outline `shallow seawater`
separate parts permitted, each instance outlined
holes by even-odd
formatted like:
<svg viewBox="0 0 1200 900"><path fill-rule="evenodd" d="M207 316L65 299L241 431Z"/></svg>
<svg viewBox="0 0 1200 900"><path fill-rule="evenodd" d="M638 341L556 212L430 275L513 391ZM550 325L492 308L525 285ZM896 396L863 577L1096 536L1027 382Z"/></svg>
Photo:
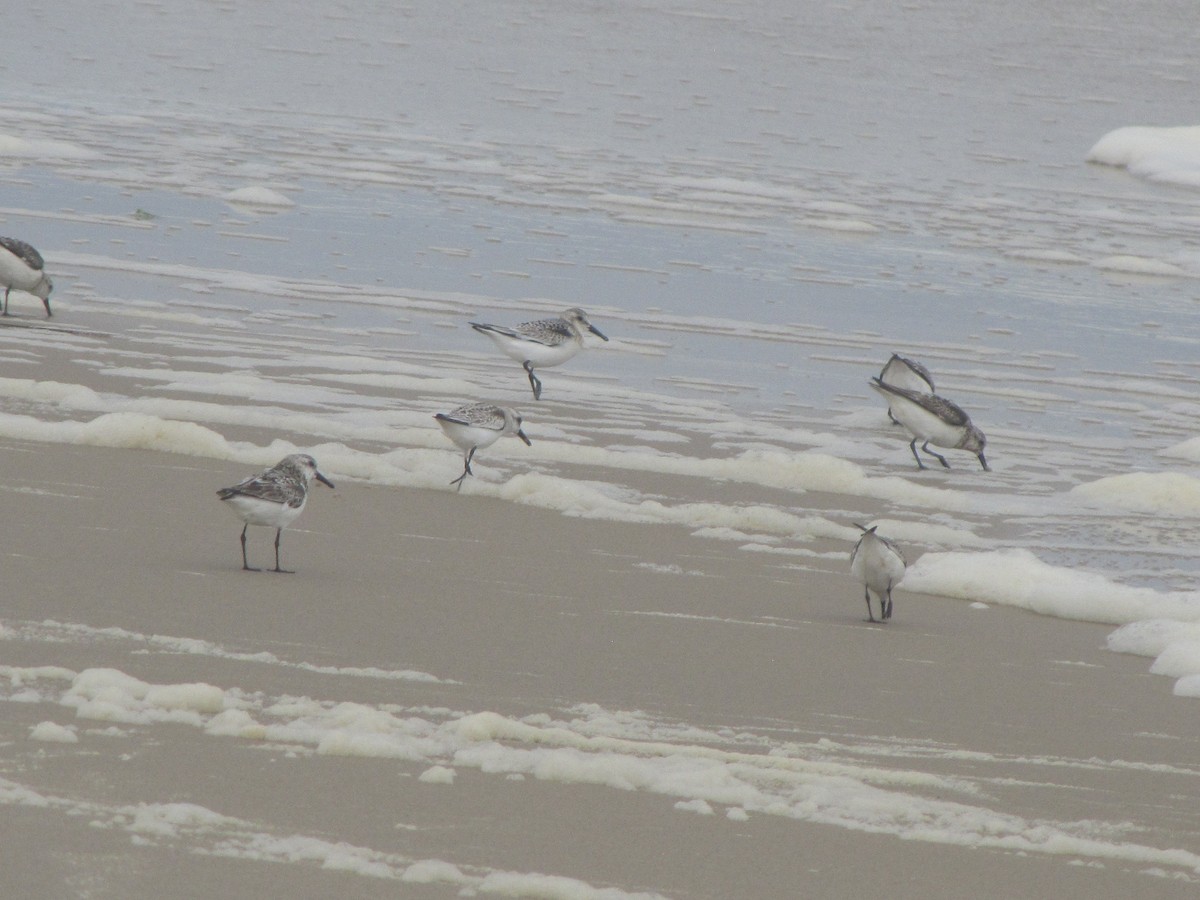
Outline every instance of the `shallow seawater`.
<svg viewBox="0 0 1200 900"><path fill-rule="evenodd" d="M756 219L755 233L656 222L642 214L627 223L594 204L565 209L558 196L532 188L520 202L497 203L475 179L469 194L431 172L428 186L399 189L307 183L293 186L294 207L255 209L176 192L94 184L80 197L78 183L45 173L11 195L16 207L43 204L42 228L63 245L66 318L71 304L117 316L133 313L168 331L182 314L191 333L213 319L205 364L241 368L244 361L220 326L238 322L237 342L259 343L282 363L306 345L322 352L351 334L356 354L413 365L426 376L457 377L464 358L490 360L491 348L466 326L468 320L515 322L581 302L615 342L595 345L568 368L597 381L593 392L623 394L586 422L605 442L638 445L638 432L709 431L729 453L762 446L790 452L816 448L857 462L877 476L897 475L962 491L1012 492L1005 517L1023 523L997 544L1030 547L1048 562L1093 565L1143 584L1183 585L1192 567L1180 552L1160 571L1161 534L1148 561L1133 543L1113 539L1109 517L1058 508L1064 488L1136 466L1160 468L1155 451L1189 436L1185 359L1191 343L1180 321L1188 310L1175 279L1131 278L1119 284L1087 265L1034 265L976 249L954 249L912 232L844 235L800 226L777 214ZM991 436L992 477L965 456L951 473L916 473L903 438L880 425L867 380L894 348L924 361ZM739 210L728 183L719 180L720 193L703 192L708 221L737 222ZM521 402L534 423L520 370L511 371L509 402ZM1149 401L1164 391L1172 393L1176 411L1168 420ZM685 411L654 422L654 406L681 400ZM1102 309L1082 296L1088 291L1111 295ZM804 502L789 494L773 502L787 508ZM983 239L979 231L960 227L957 237ZM1137 302L1116 303L1113 284ZM773 443L769 431L791 435L785 444Z"/></svg>
<svg viewBox="0 0 1200 900"><path fill-rule="evenodd" d="M1010 502L986 502L978 512L1010 523L971 524L1006 546L1028 547L1050 563L1093 565L1135 583L1184 587L1192 570L1183 550L1188 530L1139 522L1154 551L1145 558L1137 542L1115 538L1109 516L1062 504L1062 493L1077 484L1132 470L1171 468L1156 452L1190 437L1190 338L1186 323L1193 304L1181 279L1116 274L1093 265L1002 252L989 233L997 215L1027 219L1029 245L1049 245L1065 214L1047 202L1037 212L1002 204L975 222L962 207L926 200L928 228L918 228L896 185L883 184L871 207L822 201L820 227L795 220L811 199L712 174L663 187L675 196L599 197L567 179L556 185L434 168L420 185L364 186L344 172L288 185L293 206L250 207L188 192L95 183L24 169L11 191L11 209L41 208L39 226L60 247L62 303L119 317L132 314L170 332L180 322L207 347L206 365L242 367L241 342L258 343L281 362L304 346L326 353L332 342L386 364L404 363L428 377L457 377L465 359L490 363L490 346L466 325L471 320L514 322L581 303L615 341L593 347L560 372L590 379L600 415L588 415L587 426L617 446L672 429L711 435L728 454L750 447L795 451L815 448L854 461L878 477L895 475L966 492L1009 493ZM903 437L883 426L867 382L893 349L921 359L990 436L990 477L965 456L951 473L916 473ZM509 402L522 402L534 422L521 372L511 370ZM1166 544L1181 542L1169 568L1158 565ZM1084 180L1114 179L1124 192L1123 175L1085 171ZM741 208L748 197L766 207L749 218ZM936 501L902 515L937 516ZM791 495L773 501L786 508L804 502ZM1075 238L1081 252L1101 234ZM861 231L836 230L828 222L862 226ZM222 333L236 322L238 343Z"/></svg>

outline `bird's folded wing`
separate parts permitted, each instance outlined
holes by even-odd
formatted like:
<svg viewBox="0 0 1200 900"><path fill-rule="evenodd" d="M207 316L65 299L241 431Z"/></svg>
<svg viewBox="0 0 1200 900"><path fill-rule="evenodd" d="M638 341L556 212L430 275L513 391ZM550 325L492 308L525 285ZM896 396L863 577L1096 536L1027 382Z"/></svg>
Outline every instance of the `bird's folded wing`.
<svg viewBox="0 0 1200 900"><path fill-rule="evenodd" d="M0 237L0 245L21 259L33 269L40 270L44 269L44 260L38 251L30 245L17 239L6 237Z"/></svg>

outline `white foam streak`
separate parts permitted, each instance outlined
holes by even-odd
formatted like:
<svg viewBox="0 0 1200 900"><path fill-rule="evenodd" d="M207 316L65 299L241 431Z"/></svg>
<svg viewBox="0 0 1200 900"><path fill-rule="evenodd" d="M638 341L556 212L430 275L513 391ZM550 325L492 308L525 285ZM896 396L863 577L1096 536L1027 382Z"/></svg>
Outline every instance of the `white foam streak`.
<svg viewBox="0 0 1200 900"><path fill-rule="evenodd" d="M983 552L937 552L924 554L906 573L905 588L959 599L1012 606L1045 615L1114 625L1123 625L1145 619L1164 618L1187 622L1200 621L1200 592L1166 592L1118 584L1098 573L1049 565L1024 548Z"/></svg>
<svg viewBox="0 0 1200 900"><path fill-rule="evenodd" d="M79 385L0 378L0 393L55 405L64 410L124 407L123 411L105 413L89 421L47 421L27 415L0 412L0 436L17 439L111 447L148 449L262 465L272 465L280 456L303 449L318 456L325 471L380 484L443 488L457 453L411 450L374 454L331 442L303 448L278 439L266 447L231 440L191 419L263 427L276 423L280 429L441 448L446 442L434 428L342 424L326 416L289 411L154 398L115 401ZM564 441L538 440L530 456L556 462L596 466L619 471L653 472L709 480L727 480L799 492L813 490L830 491L952 510L967 510L978 504L968 493L916 484L894 476L872 477L855 463L825 454L752 449L728 457L704 458L580 445ZM819 516L800 517L766 505L741 507L714 503L683 503L675 505L644 499L625 489L540 474L522 474L495 488L478 478L471 486L476 491L572 515L626 522L663 522L691 528L729 529L733 532L800 537L841 535L840 531ZM151 414L149 410L184 416L183 420ZM514 466L526 456L509 458Z"/></svg>
<svg viewBox="0 0 1200 900"><path fill-rule="evenodd" d="M0 631L0 640L36 640L46 642L93 643L100 640L127 642L146 646L161 652L201 656L240 662L250 662L299 670L316 674L426 683L455 683L418 670L396 670L373 667L328 666L302 661L284 660L271 651L236 651L202 639L157 635L148 635L115 627L97 628L79 624L47 620L37 623L11 623ZM75 674L66 669L30 670L36 677L73 678ZM0 666L0 676L11 673L10 667Z"/></svg>
<svg viewBox="0 0 1200 900"><path fill-rule="evenodd" d="M1074 487L1070 493L1097 504L1157 515L1194 517L1200 514L1200 479L1178 472L1132 472L1103 478Z"/></svg>
<svg viewBox="0 0 1200 900"><path fill-rule="evenodd" d="M755 813L949 845L994 848L1151 864L1200 873L1200 857L1183 850L1163 849L1116 840L1122 828L1109 823L1029 820L972 803L946 799L947 792L973 798L980 796L974 783L913 770L881 768L828 758L836 748L824 741L812 746L790 744L757 754L721 746L732 738L688 726L674 727L589 706L573 721L538 715L519 720L492 712L462 713L439 711L442 720L362 703L320 701L305 697L270 697L202 684L150 684L113 669L89 669L76 674L64 690L59 672L47 669L46 685L34 669L7 669L11 682L37 686L45 701L73 707L81 719L150 725L167 722L189 725L212 737L270 741L296 745L326 757L351 756L416 764L422 772L470 767L487 774L520 775L569 784L590 784L662 795L695 811L724 807L731 822ZM253 832L243 823L188 804L145 804L109 814L109 822L144 837L163 838L184 834L220 839L219 847L248 858L329 863L325 845ZM358 850L339 858L353 871L377 877L400 877L400 860ZM535 883L553 892L535 896L592 896L585 885L537 878ZM0 780L0 802L32 804L52 802L14 787L6 792ZM435 777L450 791L455 780L439 772ZM413 877L433 875L423 867Z"/></svg>
<svg viewBox="0 0 1200 900"><path fill-rule="evenodd" d="M42 160L46 159L79 160L96 159L99 154L83 146L65 141L50 139L33 139L0 133L0 158L6 157Z"/></svg>
<svg viewBox="0 0 1200 900"><path fill-rule="evenodd" d="M60 673L52 668L5 668L11 683L38 689L43 701L74 708L79 719L151 726L161 721L191 726L212 737L249 739L296 745L326 757L353 756L417 764L420 770L474 768L485 774L527 775L537 779L659 794L698 813L718 807L734 811L731 822L753 813L944 844L1116 860L1200 872L1200 858L1193 853L1115 840L1122 829L1110 823L1034 821L946 797L947 792L973 798L981 796L973 782L911 770L865 766L857 762L832 760L833 744L779 746L768 752L749 752L721 747L728 738L689 726L673 727L593 707L579 710L580 718L560 721L540 714L521 720L491 712L463 713L442 710L443 721L364 703L319 701L306 697L269 697L207 684L149 684L112 668L93 668L75 674L64 690ZM325 859L324 847L301 840L282 853L274 835L240 835L241 823L187 804L147 804L109 816L111 822L140 835L217 834L228 851L254 858L301 862ZM393 859L355 852L345 859L351 870L379 877L400 877L401 866ZM38 804L28 792L0 790L0 803ZM442 773L436 777L450 791L455 780Z"/></svg>
<svg viewBox="0 0 1200 900"><path fill-rule="evenodd" d="M1113 651L1155 657L1150 672L1176 678L1175 695L1200 698L1200 591L1161 591L1118 584L1097 573L1048 565L1026 550L1014 549L979 553L927 553L906 572L906 588L971 601L1012 606L1045 615L1122 626L1108 636L1107 645Z"/></svg>
<svg viewBox="0 0 1200 900"><path fill-rule="evenodd" d="M1153 180L1191 186L1200 186L1200 126L1166 127L1127 126L1111 131L1100 138L1087 154L1088 161L1126 168L1133 174Z"/></svg>
<svg viewBox="0 0 1200 900"><path fill-rule="evenodd" d="M460 866L437 859L417 860L395 853L302 834L275 834L259 824L187 802L146 802L130 805L115 805L40 793L8 778L0 778L0 804L52 811L72 819L86 819L90 827L127 833L134 845L184 846L192 854L274 864L309 865L368 878L427 884L446 884L460 888L463 893L480 893L538 900L664 900L661 895L595 886L578 879L536 872L516 872L477 866Z"/></svg>

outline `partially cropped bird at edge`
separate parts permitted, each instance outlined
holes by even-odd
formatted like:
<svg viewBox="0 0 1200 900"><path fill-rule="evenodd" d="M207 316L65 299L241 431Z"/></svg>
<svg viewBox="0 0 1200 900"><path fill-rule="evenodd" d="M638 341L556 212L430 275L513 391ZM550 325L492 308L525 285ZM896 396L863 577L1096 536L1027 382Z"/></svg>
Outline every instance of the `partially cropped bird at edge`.
<svg viewBox="0 0 1200 900"><path fill-rule="evenodd" d="M44 261L40 253L28 243L14 238L0 236L0 285L4 286L4 298L0 314L8 316L9 294L14 288L31 294L42 300L48 318L52 316L49 297L54 285L44 270Z"/></svg>

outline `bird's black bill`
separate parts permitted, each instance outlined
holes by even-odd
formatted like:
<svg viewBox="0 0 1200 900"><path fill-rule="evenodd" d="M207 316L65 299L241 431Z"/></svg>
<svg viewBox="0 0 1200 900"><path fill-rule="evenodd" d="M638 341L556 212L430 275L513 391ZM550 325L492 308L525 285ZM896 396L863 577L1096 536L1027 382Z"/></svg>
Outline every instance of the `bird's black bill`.
<svg viewBox="0 0 1200 900"><path fill-rule="evenodd" d="M521 430L516 431L516 436L522 440L527 446L531 446L531 441L526 434Z"/></svg>
<svg viewBox="0 0 1200 900"><path fill-rule="evenodd" d="M983 453L982 452L978 454L978 458L984 471L991 471Z"/></svg>
<svg viewBox="0 0 1200 900"><path fill-rule="evenodd" d="M321 482L331 488L331 489L335 487L333 483L330 480L320 473L316 471L315 477Z"/></svg>
<svg viewBox="0 0 1200 900"><path fill-rule="evenodd" d="M607 342L609 340L607 336L602 333L599 329L589 323L588 326L589 331L598 337Z"/></svg>

